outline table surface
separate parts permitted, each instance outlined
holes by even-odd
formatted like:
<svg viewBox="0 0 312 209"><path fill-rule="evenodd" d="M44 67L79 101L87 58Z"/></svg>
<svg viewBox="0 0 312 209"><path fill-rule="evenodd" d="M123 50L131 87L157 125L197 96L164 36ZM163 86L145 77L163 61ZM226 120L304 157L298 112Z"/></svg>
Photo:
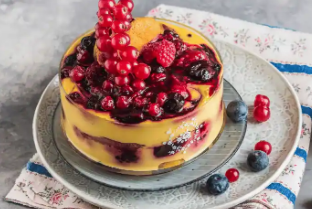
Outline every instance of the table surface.
<svg viewBox="0 0 312 209"><path fill-rule="evenodd" d="M97 0L18 0L0 0L0 38L1 42L0 53L0 182L0 196L4 197L11 188L21 169L35 152L32 136L31 124L35 108L41 93L50 80L56 73L62 54L73 39L81 33L94 26L96 20ZM312 33L312 25L307 22L312 19L312 1L306 0L297 1L293 0L235 0L155 0L135 0L134 16L144 16L151 9L162 3L209 11L219 14L254 22L295 29L304 32ZM311 190L312 186L312 151L310 153L301 191L297 200L295 209L305 209L312 208ZM0 209L20 209L25 207L5 202L0 198Z"/></svg>

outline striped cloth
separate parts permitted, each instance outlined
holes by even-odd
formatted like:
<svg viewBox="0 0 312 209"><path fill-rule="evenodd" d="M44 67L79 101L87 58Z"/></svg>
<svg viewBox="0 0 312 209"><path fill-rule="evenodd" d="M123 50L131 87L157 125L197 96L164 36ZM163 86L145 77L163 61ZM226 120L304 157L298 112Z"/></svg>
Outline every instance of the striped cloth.
<svg viewBox="0 0 312 209"><path fill-rule="evenodd" d="M263 191L251 199L233 208L244 209L250 208L261 209L288 209L293 208L299 191L306 163L311 134L312 100L312 60L310 56L312 53L312 35L265 25L256 24L229 18L206 12L164 5L160 6L150 11L147 16L152 16L174 20L191 26L200 31L209 37L225 41L236 44L257 53L265 59L271 62L276 68L280 70L289 81L297 93L301 103L303 118L303 122L301 138L299 145L292 160L276 181L270 185ZM41 162L36 154L30 161L17 180L14 186L7 196L6 200L38 208L61 208L92 209L96 207L84 202L53 179Z"/></svg>

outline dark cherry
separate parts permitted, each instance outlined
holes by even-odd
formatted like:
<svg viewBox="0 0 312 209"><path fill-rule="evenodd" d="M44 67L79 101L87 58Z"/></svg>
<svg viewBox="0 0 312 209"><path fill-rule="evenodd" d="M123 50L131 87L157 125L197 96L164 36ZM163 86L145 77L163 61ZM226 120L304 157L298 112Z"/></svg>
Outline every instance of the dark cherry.
<svg viewBox="0 0 312 209"><path fill-rule="evenodd" d="M116 104L117 108L122 109L128 108L130 104L130 101L128 97L126 96L121 96L117 98L117 100Z"/></svg>
<svg viewBox="0 0 312 209"><path fill-rule="evenodd" d="M189 76L193 79L197 81L201 81L206 82L213 78L216 73L216 71L210 66L209 66L208 62L204 60L200 60L192 63L187 67L186 71L188 75Z"/></svg>
<svg viewBox="0 0 312 209"><path fill-rule="evenodd" d="M62 68L61 71L61 79L63 79L69 77L70 71L74 68L71 66L66 66Z"/></svg>
<svg viewBox="0 0 312 209"><path fill-rule="evenodd" d="M169 95L168 93L168 98L164 104L163 109L164 107L165 112L172 113L177 113L181 112L182 109L185 102L184 98L181 94L175 93L170 93Z"/></svg>
<svg viewBox="0 0 312 209"><path fill-rule="evenodd" d="M73 54L72 54L68 56L64 59L64 66L71 66L75 65L76 61L76 53L75 53Z"/></svg>
<svg viewBox="0 0 312 209"><path fill-rule="evenodd" d="M79 52L77 54L77 60L78 64L86 66L86 65L90 65L92 63L94 59L93 58L92 53L90 53L90 52L86 50L81 47L80 46Z"/></svg>
<svg viewBox="0 0 312 209"><path fill-rule="evenodd" d="M132 87L127 85L128 86L122 86L121 89L121 94L127 96L128 96L132 95L134 91L133 91Z"/></svg>
<svg viewBox="0 0 312 209"><path fill-rule="evenodd" d="M71 101L75 102L75 103L84 105L85 102L83 98L80 93L76 92L73 92L68 95Z"/></svg>
<svg viewBox="0 0 312 209"><path fill-rule="evenodd" d="M96 39L94 37L90 36L87 36L82 39L80 44L82 48L90 52L93 52L94 47Z"/></svg>

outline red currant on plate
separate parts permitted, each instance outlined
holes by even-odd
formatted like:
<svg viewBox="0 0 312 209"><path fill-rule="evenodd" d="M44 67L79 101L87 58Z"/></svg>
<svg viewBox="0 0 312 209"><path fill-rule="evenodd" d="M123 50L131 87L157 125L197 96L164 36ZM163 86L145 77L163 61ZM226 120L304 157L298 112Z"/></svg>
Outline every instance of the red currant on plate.
<svg viewBox="0 0 312 209"><path fill-rule="evenodd" d="M112 26L111 27L113 32L116 33L120 33L128 31L130 29L129 25L130 25L128 21L122 20L115 20L112 24Z"/></svg>
<svg viewBox="0 0 312 209"><path fill-rule="evenodd" d="M124 33L117 33L119 34L115 34L112 38L112 44L113 48L117 50L121 50L123 49L130 44L130 38L128 34Z"/></svg>
<svg viewBox="0 0 312 209"><path fill-rule="evenodd" d="M239 172L238 170L234 168L231 168L227 170L225 174L225 175L230 183L237 181L239 178Z"/></svg>
<svg viewBox="0 0 312 209"><path fill-rule="evenodd" d="M125 60L122 60L118 62L116 66L116 70L118 74L124 76L128 75L131 71L132 70L132 66L130 62Z"/></svg>
<svg viewBox="0 0 312 209"><path fill-rule="evenodd" d="M115 1L113 0L99 0L98 5L99 9L103 9L107 8L111 10L113 9L115 5Z"/></svg>
<svg viewBox="0 0 312 209"><path fill-rule="evenodd" d="M124 48L120 53L121 58L129 61L134 61L138 58L139 54L139 52L135 47L131 46L128 46Z"/></svg>
<svg viewBox="0 0 312 209"><path fill-rule="evenodd" d="M116 67L118 60L115 58L110 58L106 60L104 64L104 67L108 73L113 74L117 73L116 72Z"/></svg>
<svg viewBox="0 0 312 209"><path fill-rule="evenodd" d="M270 117L270 108L265 106L258 106L254 108L254 110L253 115L256 120L256 121L260 122L264 122L268 120Z"/></svg>
<svg viewBox="0 0 312 209"><path fill-rule="evenodd" d="M254 107L260 106L264 106L269 107L270 105L270 101L268 97L264 95L259 94L257 95L256 95L254 103Z"/></svg>
<svg viewBox="0 0 312 209"><path fill-rule="evenodd" d="M127 14L129 14L129 12L127 6L126 6L122 4L117 4L113 9L113 13L116 20L127 20Z"/></svg>
<svg viewBox="0 0 312 209"><path fill-rule="evenodd" d="M72 81L77 82L81 81L85 76L85 73L82 67L78 66L77 66L73 68L69 74L70 77Z"/></svg>
<svg viewBox="0 0 312 209"><path fill-rule="evenodd" d="M132 85L134 89L138 91L141 90L145 89L146 85L144 81L140 80L137 80L133 81Z"/></svg>
<svg viewBox="0 0 312 209"><path fill-rule="evenodd" d="M121 76L117 76L119 77L115 77L115 84L119 86L124 86L129 84L130 82L130 78L127 76L123 77Z"/></svg>
<svg viewBox="0 0 312 209"><path fill-rule="evenodd" d="M134 8L134 4L132 0L120 0L119 3L126 6L128 9L129 13L132 12L133 8Z"/></svg>
<svg viewBox="0 0 312 209"><path fill-rule="evenodd" d="M153 103L149 105L149 107L148 111L151 116L156 117L160 115L161 113L161 109L159 105L160 104Z"/></svg>
<svg viewBox="0 0 312 209"><path fill-rule="evenodd" d="M101 106L103 110L107 110L107 111L111 110L115 108L114 101L112 98L113 97L107 96L101 100Z"/></svg>
<svg viewBox="0 0 312 209"><path fill-rule="evenodd" d="M144 80L148 78L150 74L151 70L150 66L147 65L143 63L142 63L138 64L138 65L134 67L133 72L135 76L139 79Z"/></svg>
<svg viewBox="0 0 312 209"><path fill-rule="evenodd" d="M128 108L130 104L129 99L127 96L121 96L119 97L118 98L116 104L117 108L122 109Z"/></svg>
<svg viewBox="0 0 312 209"><path fill-rule="evenodd" d="M98 20L98 22L100 27L111 27L113 22L113 18L112 16L108 14L104 14L104 15L98 17L99 22Z"/></svg>
<svg viewBox="0 0 312 209"><path fill-rule="evenodd" d="M261 141L260 141L256 144L254 149L257 150L259 150L264 152L268 155L270 154L272 150L272 145L268 142L263 140Z"/></svg>

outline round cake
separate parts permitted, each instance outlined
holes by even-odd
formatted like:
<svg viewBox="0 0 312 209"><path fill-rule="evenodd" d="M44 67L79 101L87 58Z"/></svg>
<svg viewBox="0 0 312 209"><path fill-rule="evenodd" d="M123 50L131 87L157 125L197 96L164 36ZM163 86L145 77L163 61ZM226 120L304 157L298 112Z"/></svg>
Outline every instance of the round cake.
<svg viewBox="0 0 312 209"><path fill-rule="evenodd" d="M114 31L102 32L100 25L82 35L71 44L62 59L59 73L62 110L62 127L68 139L76 150L89 159L102 165L106 168L119 173L137 175L147 175L159 173L175 169L193 160L211 147L222 131L224 123L224 105L222 100L223 88L223 67L217 51L208 39L195 30L184 25L167 20L150 18L137 18L132 20L126 33L130 39L130 45L116 51L108 44L108 38L114 46Z"/></svg>

